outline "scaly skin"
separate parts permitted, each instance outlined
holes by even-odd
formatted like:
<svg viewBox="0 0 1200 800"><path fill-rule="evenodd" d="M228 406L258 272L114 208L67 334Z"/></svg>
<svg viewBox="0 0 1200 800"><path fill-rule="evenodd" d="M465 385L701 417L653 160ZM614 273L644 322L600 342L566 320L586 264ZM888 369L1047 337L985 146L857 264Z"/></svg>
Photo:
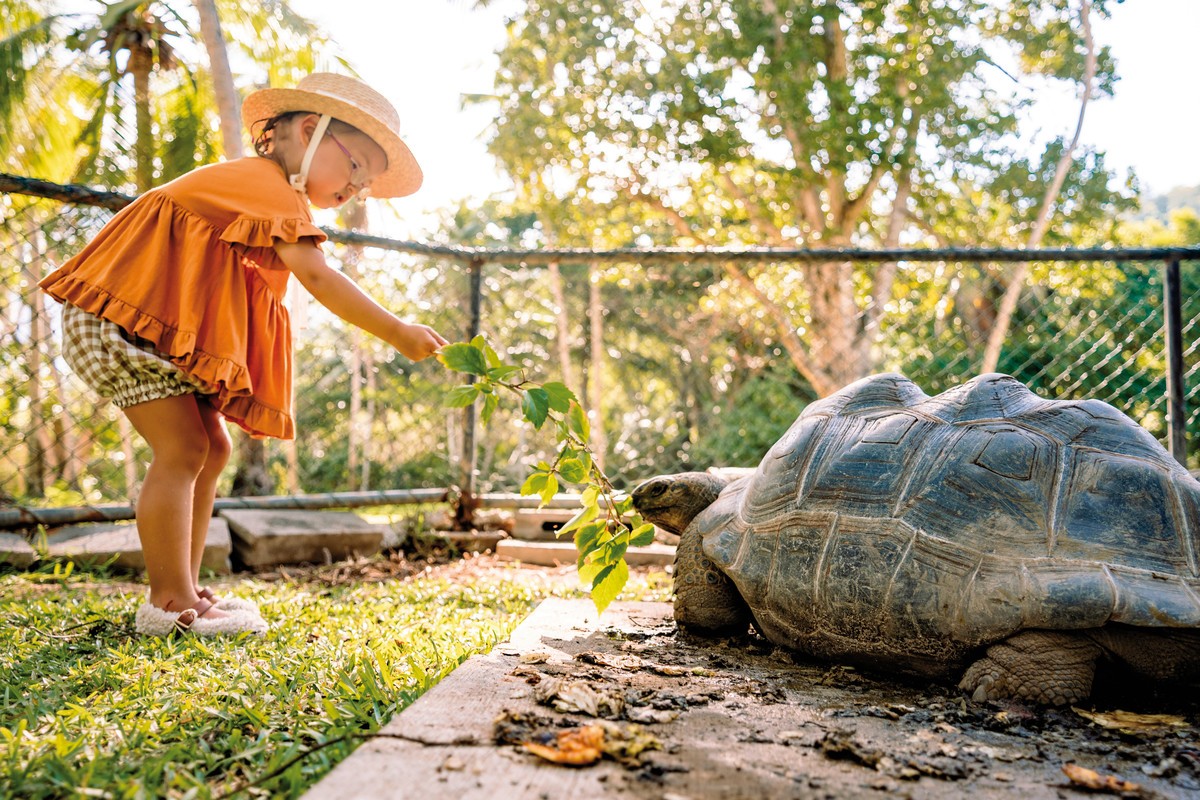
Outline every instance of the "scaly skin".
<svg viewBox="0 0 1200 800"><path fill-rule="evenodd" d="M680 625L707 633L742 633L748 628L751 618L749 610L732 581L703 554L701 533L689 526L695 516L712 503L729 481L711 474L695 472L653 478L638 486L633 493L634 505L643 517L664 529L680 536L675 563L675 590L674 617Z"/></svg>

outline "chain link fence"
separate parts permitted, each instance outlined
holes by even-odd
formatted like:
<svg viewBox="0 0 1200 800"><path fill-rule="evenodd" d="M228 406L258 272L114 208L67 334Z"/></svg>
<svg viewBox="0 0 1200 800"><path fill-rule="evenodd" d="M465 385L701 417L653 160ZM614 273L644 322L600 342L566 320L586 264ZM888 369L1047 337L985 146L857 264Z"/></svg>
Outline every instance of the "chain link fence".
<svg viewBox="0 0 1200 800"><path fill-rule="evenodd" d="M626 487L651 474L712 466L752 466L809 401L867 372L902 371L931 395L979 374L1016 263L1012 251L852 253L815 262L812 253L722 253L675 250L546 253L427 247L332 231L327 258L389 309L461 341L481 331L510 363L528 363L531 381L565 380L593 415L594 444L615 484ZM477 429L468 413L443 407L443 397L460 379L432 360L413 365L378 341L333 317L299 291L290 300L296 337L296 440L268 442L258 456L243 442L220 487L220 495L235 493L252 457L259 463L258 491L289 496L464 486L476 493L515 491L530 464L553 453L554 440L520 423L515 403L504 404L488 426ZM37 282L84 245L129 198L66 187L14 188L11 181L0 187L0 506L39 509L132 502L150 455L115 407L101 402L67 368L59 355L59 306L36 289ZM1200 279L1194 250L1060 253L1063 260L1032 262L997 365L1046 397L1105 399L1168 443L1171 380L1186 411L1175 432L1196 431L1200 405L1196 358ZM1169 370L1163 264L1178 273L1177 365ZM850 285L837 307L813 288L821 275L829 297Z"/></svg>

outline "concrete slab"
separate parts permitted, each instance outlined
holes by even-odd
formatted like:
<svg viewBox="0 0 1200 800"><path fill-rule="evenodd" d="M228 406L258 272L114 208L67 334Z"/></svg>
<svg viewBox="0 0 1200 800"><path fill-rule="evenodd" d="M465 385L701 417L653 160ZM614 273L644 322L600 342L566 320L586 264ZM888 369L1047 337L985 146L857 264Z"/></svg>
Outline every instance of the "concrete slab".
<svg viewBox="0 0 1200 800"><path fill-rule="evenodd" d="M499 542L496 547L497 556L540 566L552 566L575 563L578 556L575 546L572 541L541 542L520 541L516 539L507 539ZM666 566L674 563L676 547L655 543L644 547L629 547L625 554L626 562L631 566Z"/></svg>
<svg viewBox="0 0 1200 800"><path fill-rule="evenodd" d="M250 567L298 563L318 563L355 556L372 555L380 551L384 534L384 526L368 523L352 512L235 509L222 511L220 515L227 521L234 538L233 548L241 562Z"/></svg>
<svg viewBox="0 0 1200 800"><path fill-rule="evenodd" d="M433 531L426 535L433 539L441 541L454 550L463 553L467 552L480 553L494 551L499 543L507 539L509 535L504 531Z"/></svg>
<svg viewBox="0 0 1200 800"><path fill-rule="evenodd" d="M52 530L47 535L48 552L52 556L69 558L82 565L111 563L115 567L138 571L145 570L144 556L134 523L101 523L70 526ZM202 565L217 574L230 574L231 539L228 525L223 519L213 518L210 523Z"/></svg>
<svg viewBox="0 0 1200 800"><path fill-rule="evenodd" d="M658 606L657 613L670 618L670 604L613 604L601 623L590 601L543 600L507 641L488 654L473 656L379 731L382 737L373 739L354 752L308 792L301 800L341 800L345 798L491 800L540 800L544 798L595 798L611 796L606 781L621 769L571 770L539 764L507 747L492 747L494 721L513 699L529 704L529 685L510 674L520 663L521 656L536 652L557 663L571 663L573 651L555 649L556 641L576 641L597 635L599 629L628 620L626 606L635 606L638 614L647 606Z"/></svg>
<svg viewBox="0 0 1200 800"><path fill-rule="evenodd" d="M1189 764L1200 730L1195 695L1164 695L1174 716L1159 729L1130 730L1140 715L1116 711L1110 724L1094 711L969 702L951 687L864 673L847 667L803 661L751 636L712 640L677 631L669 603L617 603L598 617L590 601L551 599L541 603L504 644L470 659L391 721L303 796L303 800L358 798L442 800L540 800L550 798L653 800L811 800L837 798L960 800L1052 800L1077 795L1063 768L1068 764L1139 785L1132 793L1142 797L1194 798L1200 790L1200 774ZM580 733L579 726L601 726L604 748L614 745L624 761L605 759L586 766L563 767L535 757L522 743L556 744L557 734ZM653 746L632 754L612 730Z"/></svg>
<svg viewBox="0 0 1200 800"><path fill-rule="evenodd" d="M513 538L528 541L556 541L555 531L563 526L574 517L579 509L566 509L544 508L542 509L520 509L515 512L512 534Z"/></svg>
<svg viewBox="0 0 1200 800"><path fill-rule="evenodd" d="M20 568L24 568L33 564L38 558L37 553L24 536L6 532L0 532L0 563Z"/></svg>

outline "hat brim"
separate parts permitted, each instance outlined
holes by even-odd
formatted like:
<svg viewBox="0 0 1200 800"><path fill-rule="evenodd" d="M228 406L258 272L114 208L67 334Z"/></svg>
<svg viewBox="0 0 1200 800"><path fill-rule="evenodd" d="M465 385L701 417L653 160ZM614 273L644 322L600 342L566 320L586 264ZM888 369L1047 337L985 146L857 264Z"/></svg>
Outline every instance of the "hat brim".
<svg viewBox="0 0 1200 800"><path fill-rule="evenodd" d="M388 164L386 169L370 182L369 196L381 198L406 196L418 190L423 180L422 170L407 146L399 136L386 125L353 104L322 94L296 89L279 88L256 90L246 98L242 106L242 120L248 131L256 124L282 114L299 111L326 114L360 130L378 144L386 153Z"/></svg>

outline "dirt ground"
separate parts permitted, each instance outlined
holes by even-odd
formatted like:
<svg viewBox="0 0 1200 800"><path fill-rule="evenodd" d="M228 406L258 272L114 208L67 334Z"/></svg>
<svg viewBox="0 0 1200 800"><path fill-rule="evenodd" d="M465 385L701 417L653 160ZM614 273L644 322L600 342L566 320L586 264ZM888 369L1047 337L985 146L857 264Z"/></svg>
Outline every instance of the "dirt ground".
<svg viewBox="0 0 1200 800"><path fill-rule="evenodd" d="M539 634L542 646L499 646L495 656L512 662L496 697L510 693L493 720L492 743L517 765L561 771L603 769L605 795L670 800L793 798L1060 797L1099 795L1150 798L1200 798L1200 694L1177 687L1151 686L1115 675L1098 684L1096 695L1083 707L1057 709L1014 703L972 703L952 686L807 661L754 636L714 640L690 635L674 626L667 603L625 604L594 621L599 629L566 636ZM486 554L407 565L392 575L363 575L347 565L318 568L305 577L337 581L429 575L464 581L503 576L547 590L576 585L575 568L517 568ZM588 725L604 756L595 766L562 767L531 754L524 743L542 744L549 758L576 758ZM440 780L447 797L463 797Z"/></svg>
<svg viewBox="0 0 1200 800"><path fill-rule="evenodd" d="M1107 681L1084 707L1057 709L1010 703L970 703L954 686L805 661L751 634L735 639L705 639L677 630L668 603L618 603L598 618L588 601L551 599L522 624L511 641L468 661L382 731L385 737L365 745L313 792L313 798L343 796L369 785L377 797L424 796L470 800L488 798L620 797L671 800L794 798L1067 798L1091 795L1154 798L1200 798L1200 695L1176 687L1148 686L1124 678ZM486 555L431 568L464 579L498 571L548 587L575 579L573 567L519 571ZM381 786L405 787L390 794Z"/></svg>
<svg viewBox="0 0 1200 800"><path fill-rule="evenodd" d="M601 707L601 715L639 723L664 746L631 759L622 780L629 796L686 798L851 797L1070 796L1090 783L1113 794L1141 797L1200 797L1200 710L1193 695L1115 692L1111 685L1096 703L1077 709L1052 709L1014 704L971 704L951 687L898 681L844 667L811 663L795 657L754 636L714 641L681 633L654 603L643 612L628 611L631 623L582 640L545 642L572 654L570 663L525 664L513 672L534 686L535 701L554 693L536 690L548 682L581 682L597 693L624 699L621 713ZM555 729L579 720L538 710L542 728ZM522 737L498 727L499 739L511 741ZM1070 777L1062 767L1077 766Z"/></svg>

